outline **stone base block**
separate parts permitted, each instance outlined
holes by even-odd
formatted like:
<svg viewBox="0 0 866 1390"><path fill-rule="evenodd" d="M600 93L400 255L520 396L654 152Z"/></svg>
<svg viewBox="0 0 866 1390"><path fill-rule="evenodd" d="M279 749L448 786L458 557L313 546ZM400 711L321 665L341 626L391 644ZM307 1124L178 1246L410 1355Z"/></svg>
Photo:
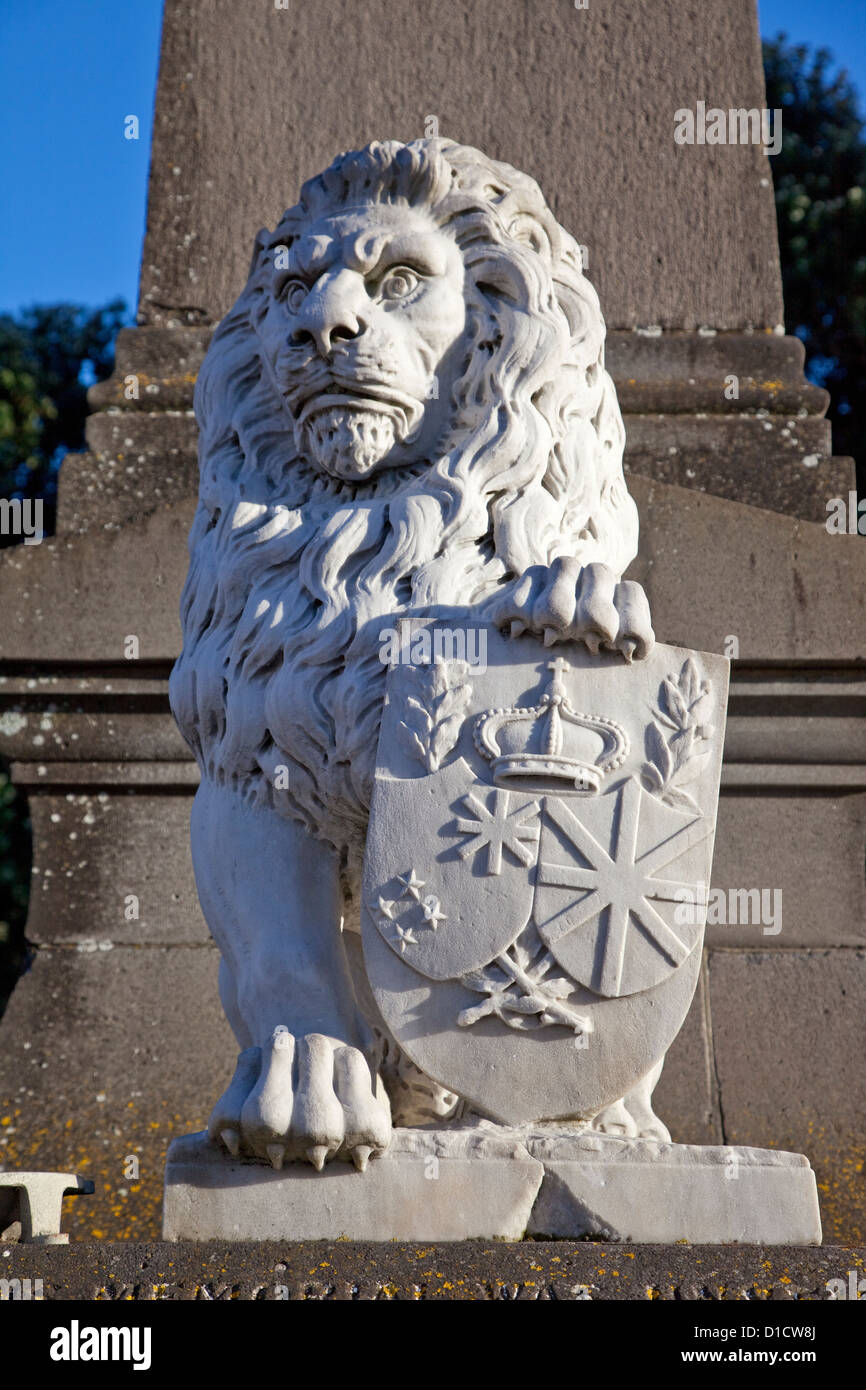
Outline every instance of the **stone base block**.
<svg viewBox="0 0 866 1390"><path fill-rule="evenodd" d="M449 1144L450 1136L434 1130L418 1142L419 1131L397 1130L387 1155L371 1162L363 1174L344 1162L330 1163L320 1174L306 1163L291 1163L278 1172L260 1163L229 1159L202 1134L176 1139L169 1148L166 1165L163 1234L165 1240L312 1240L325 1239L439 1241L496 1237L517 1241L524 1235L544 1174L543 1166L517 1142L485 1140Z"/></svg>
<svg viewBox="0 0 866 1390"><path fill-rule="evenodd" d="M346 1163L332 1163L320 1174L305 1164L290 1164L278 1173L255 1161L231 1160L201 1133L176 1140L169 1149L165 1176L164 1235L165 1240L369 1240L452 1241L471 1238L517 1240L525 1236L649 1243L819 1245L821 1232L815 1177L804 1156L749 1148L707 1147L624 1139L553 1126L514 1131L484 1123L438 1130L396 1130L389 1152L360 1173Z"/></svg>
<svg viewBox="0 0 866 1390"><path fill-rule="evenodd" d="M816 1181L807 1159L802 1155L755 1148L681 1145L651 1141L620 1140L592 1135L579 1140L528 1140L527 1149L544 1164L545 1176L527 1228L527 1235L578 1238L645 1244L654 1243L804 1245L821 1245L821 1228Z"/></svg>

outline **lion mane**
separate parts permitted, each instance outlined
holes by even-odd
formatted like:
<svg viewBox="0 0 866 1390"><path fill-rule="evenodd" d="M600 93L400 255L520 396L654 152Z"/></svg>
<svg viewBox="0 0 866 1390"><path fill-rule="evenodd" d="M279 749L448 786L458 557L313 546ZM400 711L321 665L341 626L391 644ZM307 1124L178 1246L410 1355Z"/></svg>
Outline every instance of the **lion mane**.
<svg viewBox="0 0 866 1390"><path fill-rule="evenodd" d="M170 680L171 707L205 777L230 785L251 803L271 805L338 849L348 867L360 863L368 816L386 671L380 659L380 632L400 619L457 610L482 616L485 604L533 565L548 565L561 554L605 563L619 576L637 551L638 516L621 471L624 431L612 381L604 369L604 324L596 293L583 274L580 247L556 222L533 179L468 147L438 138L377 143L344 155L306 184L273 233L259 232L247 285L215 333L196 385L195 408L199 426L200 495L189 544L191 561L181 605L184 647ZM435 457L349 484L325 477L297 453L291 416L271 374L255 327L273 287L275 249L302 235L311 218L377 202L423 208L461 250L465 266L466 352L452 395L449 431Z"/></svg>

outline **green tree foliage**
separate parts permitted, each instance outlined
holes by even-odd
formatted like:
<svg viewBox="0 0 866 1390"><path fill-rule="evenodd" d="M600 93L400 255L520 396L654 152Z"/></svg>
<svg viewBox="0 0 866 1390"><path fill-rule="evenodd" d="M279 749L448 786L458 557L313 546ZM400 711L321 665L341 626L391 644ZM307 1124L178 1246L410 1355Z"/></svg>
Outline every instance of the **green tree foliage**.
<svg viewBox="0 0 866 1390"><path fill-rule="evenodd" d="M833 59L829 51L789 43L785 33L763 44L768 107L781 109L783 138L780 153L772 159L787 327L806 344L806 375L831 393L830 417L833 422L834 453L857 458L861 494L866 488L866 133L859 111L857 93L844 71L832 75Z"/></svg>
<svg viewBox="0 0 866 1390"><path fill-rule="evenodd" d="M119 299L94 311L70 304L32 306L16 317L0 314L0 497L42 497L45 502L45 530L52 531L57 472L65 452L83 448L87 386L111 374L115 336L127 317L125 302Z"/></svg>

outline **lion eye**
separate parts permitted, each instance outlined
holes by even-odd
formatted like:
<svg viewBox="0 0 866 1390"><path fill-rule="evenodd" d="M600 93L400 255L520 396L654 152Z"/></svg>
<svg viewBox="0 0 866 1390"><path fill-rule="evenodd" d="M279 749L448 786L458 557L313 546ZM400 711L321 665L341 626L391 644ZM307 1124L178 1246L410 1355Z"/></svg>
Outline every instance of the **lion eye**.
<svg viewBox="0 0 866 1390"><path fill-rule="evenodd" d="M280 297L286 305L290 312L295 313L300 309L308 293L308 288L303 281L296 279L288 279L280 292Z"/></svg>
<svg viewBox="0 0 866 1390"><path fill-rule="evenodd" d="M419 276L414 272L406 267L400 267L388 272L380 284L380 293L383 298L390 299L398 299L405 298L413 292L419 283Z"/></svg>

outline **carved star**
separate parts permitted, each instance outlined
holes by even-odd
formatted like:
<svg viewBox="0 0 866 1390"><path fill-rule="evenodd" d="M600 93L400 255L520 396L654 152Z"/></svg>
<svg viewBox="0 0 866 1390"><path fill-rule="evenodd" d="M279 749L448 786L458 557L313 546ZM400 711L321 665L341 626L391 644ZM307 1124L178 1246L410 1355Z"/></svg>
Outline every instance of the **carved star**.
<svg viewBox="0 0 866 1390"><path fill-rule="evenodd" d="M447 915L441 912L439 899L433 895L429 895L423 901L422 905L425 919L434 932L436 931L440 922L447 920Z"/></svg>
<svg viewBox="0 0 866 1390"><path fill-rule="evenodd" d="M394 911L398 905L396 901L383 899L380 895L378 899L378 906L384 917L390 920L394 918Z"/></svg>
<svg viewBox="0 0 866 1390"><path fill-rule="evenodd" d="M406 945L412 945L419 944L411 926L407 928L403 928L399 924L395 924L396 928L397 937L399 941L401 954L404 954Z"/></svg>
<svg viewBox="0 0 866 1390"><path fill-rule="evenodd" d="M420 901L420 891L425 885L424 881L417 876L413 867L409 873L403 876L397 876L397 882L400 883L403 889L401 896L406 897L412 896L416 901Z"/></svg>

